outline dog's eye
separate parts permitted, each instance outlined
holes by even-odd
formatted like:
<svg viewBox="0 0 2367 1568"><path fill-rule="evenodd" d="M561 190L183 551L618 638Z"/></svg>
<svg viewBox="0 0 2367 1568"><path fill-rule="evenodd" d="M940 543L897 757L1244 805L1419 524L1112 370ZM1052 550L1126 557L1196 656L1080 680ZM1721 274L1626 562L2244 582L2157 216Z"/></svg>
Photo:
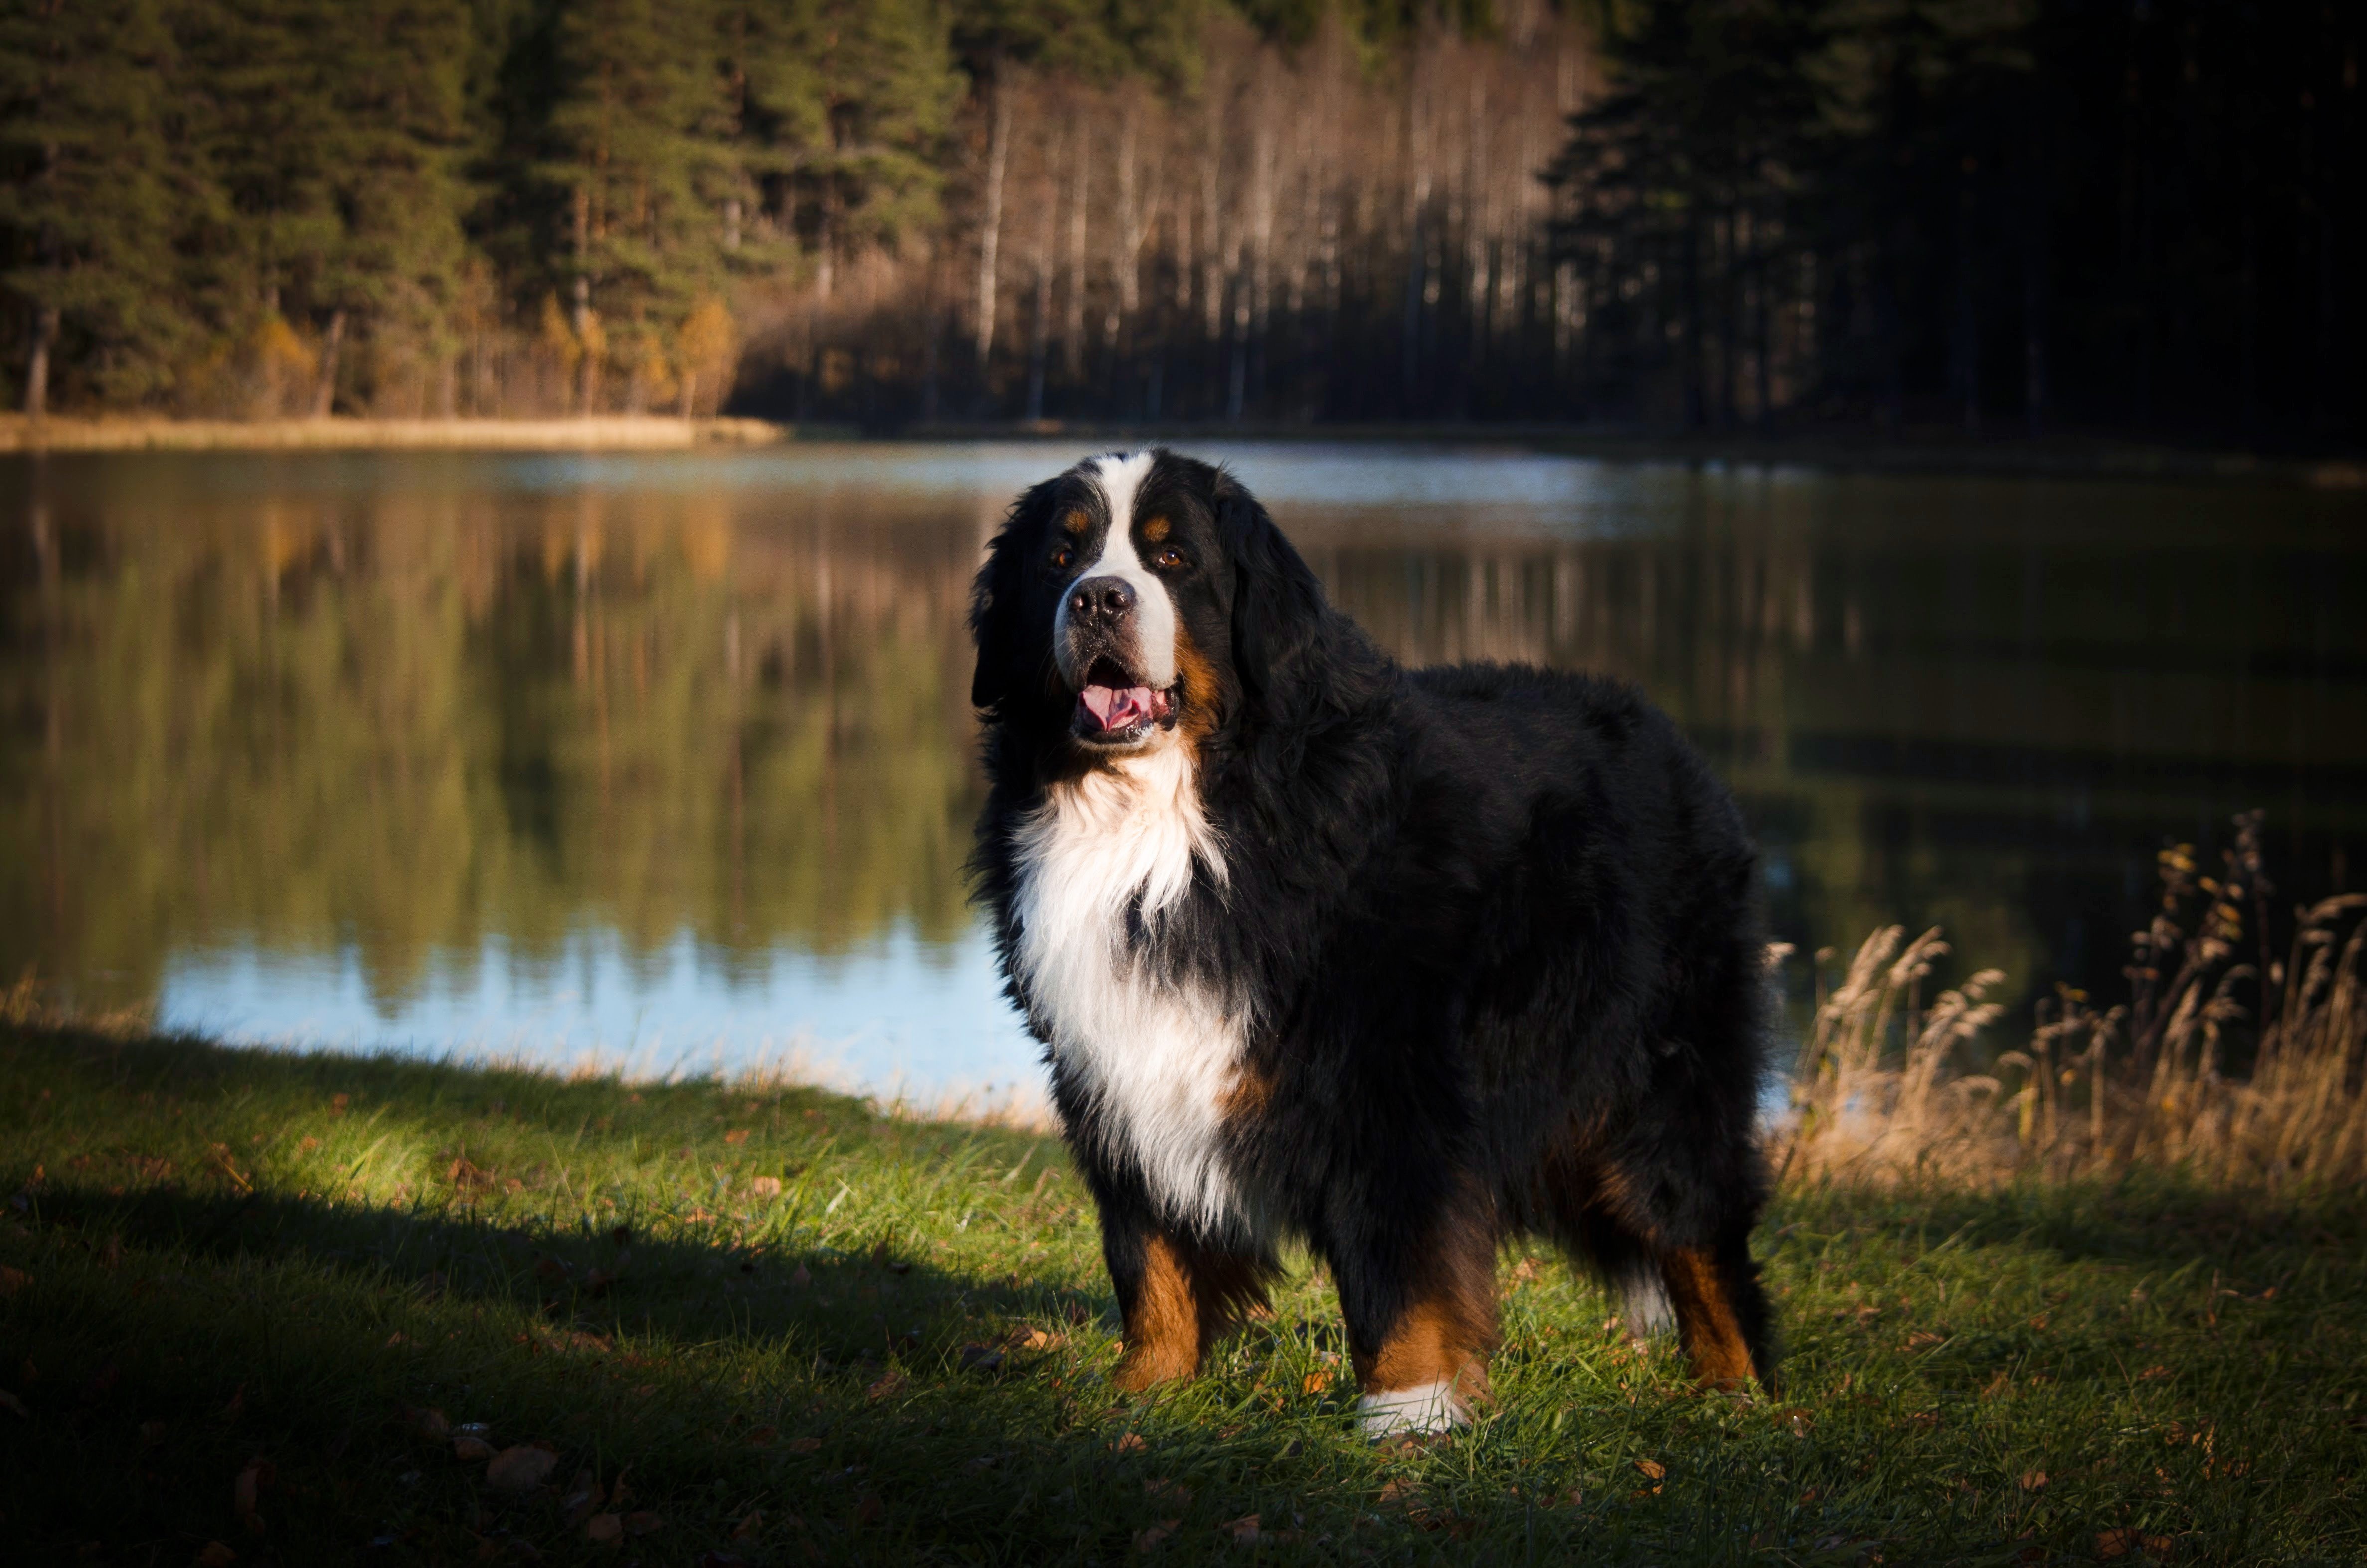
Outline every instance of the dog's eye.
<svg viewBox="0 0 2367 1568"><path fill-rule="evenodd" d="M1153 564L1165 568L1177 568L1186 564L1186 558L1181 551L1172 545L1159 551L1153 558Z"/></svg>
<svg viewBox="0 0 2367 1568"><path fill-rule="evenodd" d="M1048 562L1052 570L1064 571L1072 563L1075 558L1073 551L1065 546L1056 546L1051 551Z"/></svg>

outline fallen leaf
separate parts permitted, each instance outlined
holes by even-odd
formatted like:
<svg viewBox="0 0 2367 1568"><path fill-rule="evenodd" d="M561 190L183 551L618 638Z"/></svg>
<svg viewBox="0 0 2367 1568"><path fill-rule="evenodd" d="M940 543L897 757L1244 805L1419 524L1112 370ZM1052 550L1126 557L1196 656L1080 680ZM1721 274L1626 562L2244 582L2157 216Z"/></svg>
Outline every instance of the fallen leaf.
<svg viewBox="0 0 2367 1568"><path fill-rule="evenodd" d="M859 1526L874 1524L884 1517L885 1507L883 1501L877 1493L866 1492L857 1500L854 1516L855 1523Z"/></svg>
<svg viewBox="0 0 2367 1568"><path fill-rule="evenodd" d="M2097 1557L2106 1559L2116 1559L2139 1549L2140 1541L2139 1531L2129 1528L2119 1528L2100 1532L2095 1538L2094 1547Z"/></svg>
<svg viewBox="0 0 2367 1568"><path fill-rule="evenodd" d="M1319 1372L1310 1372L1302 1379L1303 1392L1311 1395L1322 1393L1330 1385L1331 1379L1325 1374Z"/></svg>
<svg viewBox="0 0 2367 1568"><path fill-rule="evenodd" d="M753 1427L746 1436L745 1440L749 1447L762 1448L769 1446L776 1436L776 1428L769 1425Z"/></svg>
<svg viewBox="0 0 2367 1568"><path fill-rule="evenodd" d="M30 1283L30 1276L23 1270L11 1267L0 1267L0 1298L13 1297Z"/></svg>
<svg viewBox="0 0 2367 1568"><path fill-rule="evenodd" d="M663 1520L659 1515L651 1511L633 1511L623 1516L623 1523L626 1533L634 1536L647 1535L662 1528Z"/></svg>
<svg viewBox="0 0 2367 1568"><path fill-rule="evenodd" d="M1918 1330L1908 1335L1905 1348L1910 1352L1920 1352L1944 1343L1946 1335L1929 1330Z"/></svg>
<svg viewBox="0 0 2367 1568"><path fill-rule="evenodd" d="M5 1389L0 1389L0 1409L5 1409L21 1418L30 1419L30 1412L18 1396Z"/></svg>
<svg viewBox="0 0 2367 1568"><path fill-rule="evenodd" d="M546 1444L535 1443L511 1447L492 1457L486 1474L487 1483L498 1490L515 1493L527 1492L543 1483L557 1464L559 1457L555 1449Z"/></svg>
<svg viewBox="0 0 2367 1568"><path fill-rule="evenodd" d="M800 1454L817 1452L822 1445L821 1437L809 1436L791 1440L787 1446L789 1451Z"/></svg>
<svg viewBox="0 0 2367 1568"><path fill-rule="evenodd" d="M267 1460L257 1458L250 1460L238 1474L233 1483L233 1510L240 1522L250 1533L259 1535L266 1532L266 1527L257 1510L259 1495L269 1490L276 1478L276 1467Z"/></svg>
<svg viewBox="0 0 2367 1568"><path fill-rule="evenodd" d="M1178 1482L1165 1478L1157 1478L1144 1482L1144 1490L1147 1496L1180 1506L1187 1506L1195 1495L1190 1488Z"/></svg>
<svg viewBox="0 0 2367 1568"><path fill-rule="evenodd" d="M464 1436L454 1439L453 1449L457 1460L470 1462L493 1459L495 1451L491 1445L479 1437Z"/></svg>
<svg viewBox="0 0 2367 1568"><path fill-rule="evenodd" d="M764 1519L764 1513L760 1509L752 1511L736 1524L730 1534L732 1540L745 1540L760 1534Z"/></svg>
<svg viewBox="0 0 2367 1568"><path fill-rule="evenodd" d="M737 1145L746 1142L750 1135L750 1130L742 1128L727 1131L724 1136L724 1141L727 1144Z"/></svg>
<svg viewBox="0 0 2367 1568"><path fill-rule="evenodd" d="M905 1387L907 1380L900 1372L890 1371L866 1388L866 1398L875 1403L893 1396Z"/></svg>
<svg viewBox="0 0 2367 1568"><path fill-rule="evenodd" d="M2147 1368L2137 1374L2137 1381L2155 1381L2168 1378L2172 1375L2170 1369L2166 1366L2157 1364Z"/></svg>
<svg viewBox="0 0 2367 1568"><path fill-rule="evenodd" d="M596 1543L613 1545L621 1541L624 1533L621 1517L611 1512L593 1516L585 1521L584 1531L587 1539Z"/></svg>
<svg viewBox="0 0 2367 1568"><path fill-rule="evenodd" d="M2042 1470L2033 1469L2025 1471L2019 1477L2019 1485L2022 1490L2033 1492L2044 1491L2049 1483L2047 1473Z"/></svg>
<svg viewBox="0 0 2367 1568"><path fill-rule="evenodd" d="M406 1425L414 1435L432 1441L444 1441L451 1436L450 1426L443 1410L436 1407L407 1408L404 1414Z"/></svg>
<svg viewBox="0 0 2367 1568"><path fill-rule="evenodd" d="M1253 1544L1260 1540L1262 1515L1254 1513L1220 1524L1217 1528L1220 1533L1229 1535L1236 1544Z"/></svg>
<svg viewBox="0 0 2367 1568"><path fill-rule="evenodd" d="M763 1176L753 1179L751 1184L752 1194L757 1198L768 1199L778 1198L783 1190L783 1184L779 1176Z"/></svg>
<svg viewBox="0 0 2367 1568"><path fill-rule="evenodd" d="M1138 1551L1148 1551L1174 1534L1182 1522L1180 1518L1166 1518L1136 1532L1132 1539L1133 1549Z"/></svg>
<svg viewBox="0 0 2367 1568"><path fill-rule="evenodd" d="M1665 1465L1659 1461L1648 1459L1635 1461L1634 1468L1648 1479L1657 1482L1664 1479L1667 1473Z"/></svg>
<svg viewBox="0 0 2367 1568"><path fill-rule="evenodd" d="M230 1546L218 1540L210 1540L192 1559L193 1568L225 1568L236 1561L237 1554Z"/></svg>
<svg viewBox="0 0 2367 1568"><path fill-rule="evenodd" d="M1138 1433L1127 1432L1113 1444L1113 1450L1120 1455L1145 1451L1148 1446L1145 1440Z"/></svg>

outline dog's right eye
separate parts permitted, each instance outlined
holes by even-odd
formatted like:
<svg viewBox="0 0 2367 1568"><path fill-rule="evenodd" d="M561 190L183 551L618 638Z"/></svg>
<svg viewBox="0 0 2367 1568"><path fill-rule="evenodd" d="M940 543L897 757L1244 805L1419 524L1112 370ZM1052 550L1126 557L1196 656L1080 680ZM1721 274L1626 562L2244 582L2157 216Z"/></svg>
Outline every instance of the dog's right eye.
<svg viewBox="0 0 2367 1568"><path fill-rule="evenodd" d="M1072 562L1075 558L1073 551L1065 546L1056 546L1051 551L1048 558L1048 564L1053 571L1065 571Z"/></svg>

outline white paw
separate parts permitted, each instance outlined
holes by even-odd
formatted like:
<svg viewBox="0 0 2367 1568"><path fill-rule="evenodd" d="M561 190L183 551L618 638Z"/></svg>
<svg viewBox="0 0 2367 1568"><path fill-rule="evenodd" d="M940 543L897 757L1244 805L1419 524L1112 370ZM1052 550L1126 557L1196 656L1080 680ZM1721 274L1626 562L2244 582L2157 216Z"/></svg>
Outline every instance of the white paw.
<svg viewBox="0 0 2367 1568"><path fill-rule="evenodd" d="M1624 1320L1630 1330L1638 1335L1649 1335L1673 1328L1673 1312L1664 1284L1656 1271L1642 1267L1623 1277L1618 1282Z"/></svg>
<svg viewBox="0 0 2367 1568"><path fill-rule="evenodd" d="M1467 1405L1457 1395L1455 1380L1441 1380L1403 1389L1365 1393L1359 1401L1360 1422L1365 1437L1375 1439L1407 1434L1425 1435L1442 1432L1468 1423Z"/></svg>

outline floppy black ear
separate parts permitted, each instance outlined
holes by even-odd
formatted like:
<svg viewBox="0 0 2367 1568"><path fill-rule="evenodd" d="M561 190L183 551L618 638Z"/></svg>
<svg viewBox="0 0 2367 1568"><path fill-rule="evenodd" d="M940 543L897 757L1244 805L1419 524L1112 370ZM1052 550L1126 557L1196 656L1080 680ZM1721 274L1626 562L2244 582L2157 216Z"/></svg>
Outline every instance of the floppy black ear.
<svg viewBox="0 0 2367 1568"><path fill-rule="evenodd" d="M1254 496L1229 475L1219 473L1216 496L1217 523L1233 565L1235 581L1231 629L1233 665L1246 695L1261 703L1287 680L1320 626L1326 607L1319 581Z"/></svg>
<svg viewBox="0 0 2367 1568"><path fill-rule="evenodd" d="M1027 655L1026 630L1021 619L1025 564L1029 551L1039 540L1053 507L1056 482L1047 481L1022 494L989 546L987 560L973 581L968 622L977 653L971 692L972 706L981 710L999 709L1018 678Z"/></svg>

